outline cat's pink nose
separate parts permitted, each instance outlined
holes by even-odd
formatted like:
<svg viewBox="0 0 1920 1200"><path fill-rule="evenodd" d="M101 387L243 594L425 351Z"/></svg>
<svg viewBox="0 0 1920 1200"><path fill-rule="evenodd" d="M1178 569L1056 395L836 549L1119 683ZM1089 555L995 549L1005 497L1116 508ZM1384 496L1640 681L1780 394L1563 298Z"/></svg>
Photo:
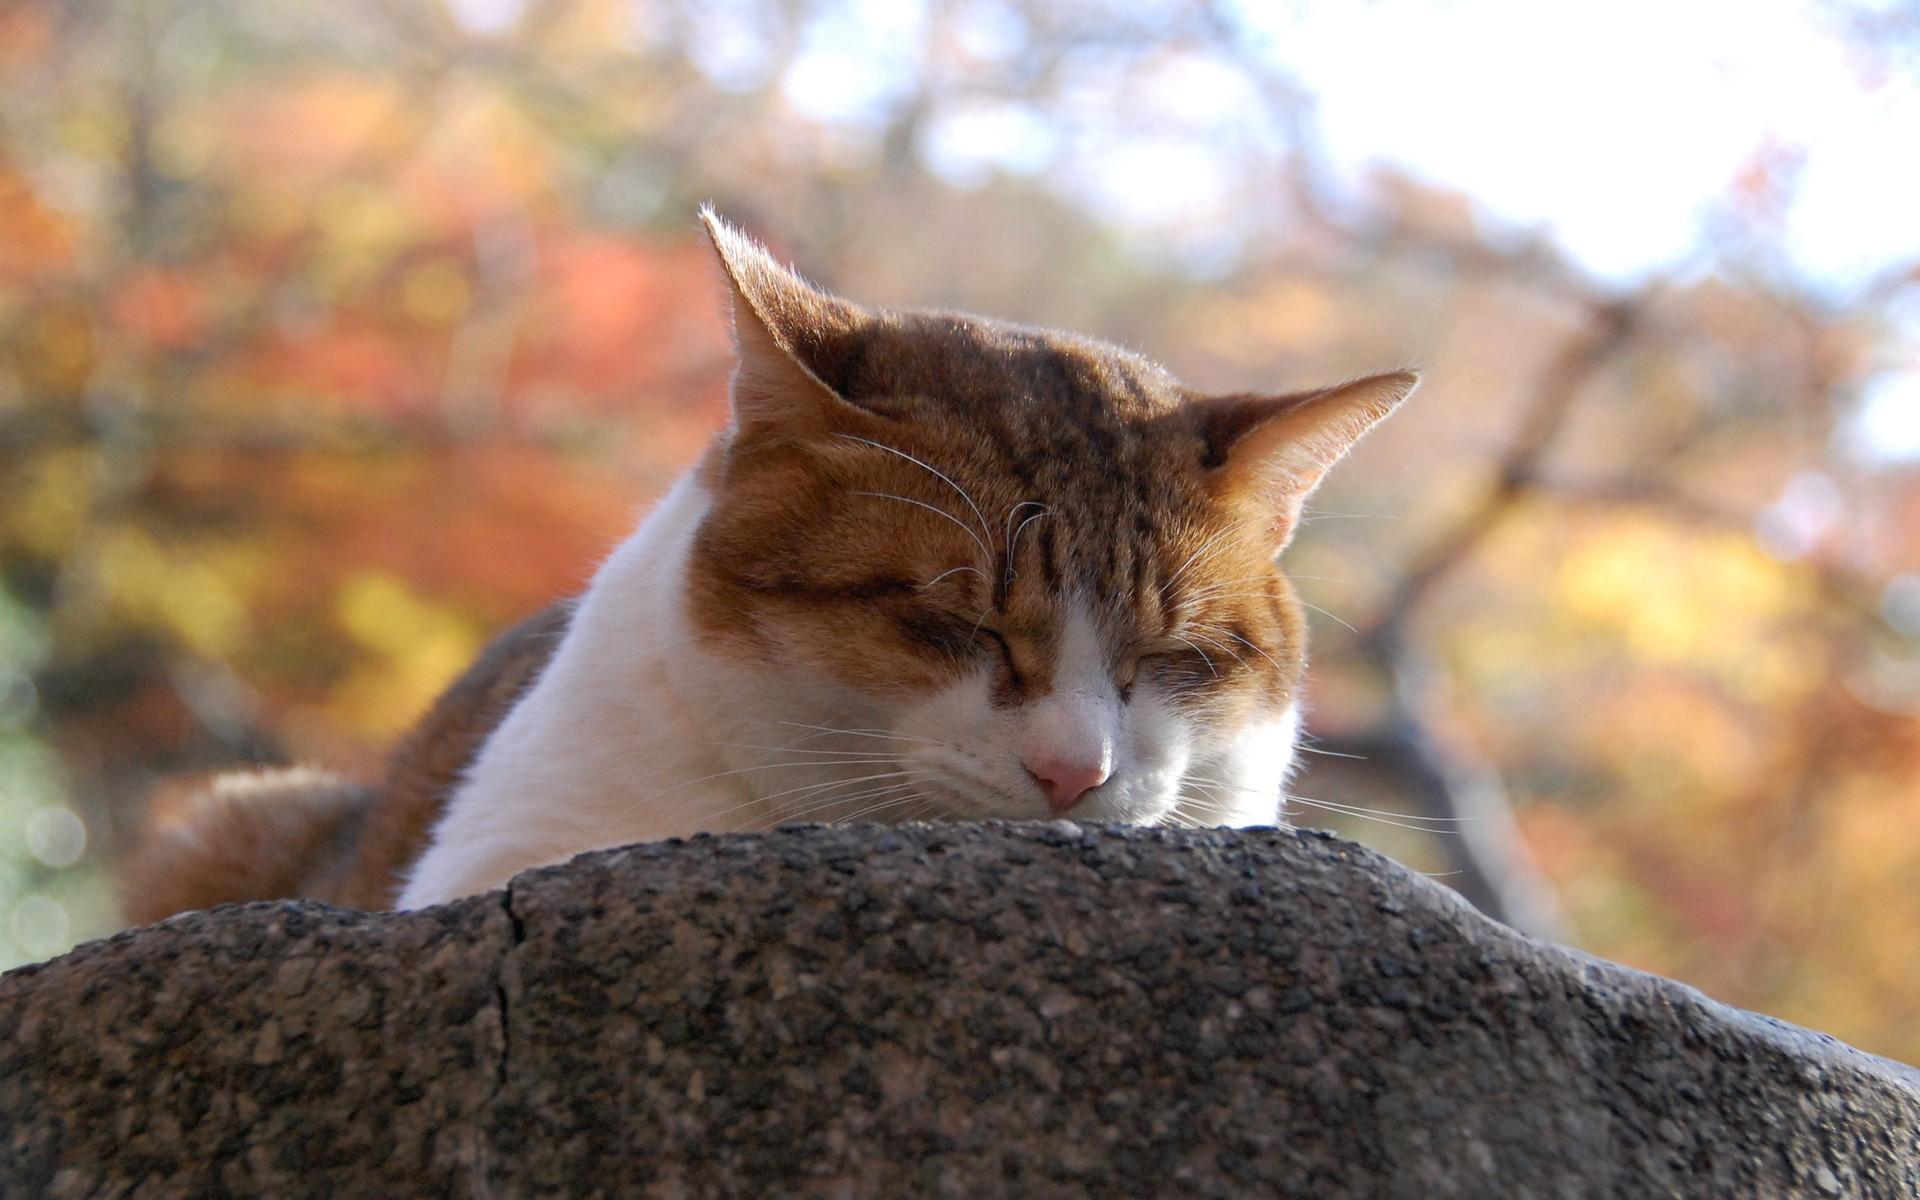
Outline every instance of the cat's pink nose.
<svg viewBox="0 0 1920 1200"><path fill-rule="evenodd" d="M1048 796L1050 809L1056 816L1069 811L1085 793L1105 782L1111 771L1103 762L1089 762L1049 758L1036 758L1025 762L1026 769Z"/></svg>

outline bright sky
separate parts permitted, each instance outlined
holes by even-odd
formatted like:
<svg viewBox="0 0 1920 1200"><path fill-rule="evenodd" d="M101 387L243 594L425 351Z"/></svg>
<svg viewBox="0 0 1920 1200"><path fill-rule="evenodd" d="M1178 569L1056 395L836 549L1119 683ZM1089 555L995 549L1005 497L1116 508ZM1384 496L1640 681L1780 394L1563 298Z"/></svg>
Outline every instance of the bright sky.
<svg viewBox="0 0 1920 1200"><path fill-rule="evenodd" d="M1736 179L1763 152L1792 165L1773 223L1752 226L1798 280L1843 301L1895 263L1920 261L1920 74L1886 70L1842 36L1833 9L1810 0L1614 0L1602 5L1521 0L1326 0L1307 4L1230 0L1261 54L1313 96L1320 141L1344 185L1357 190L1377 164L1468 194L1492 225L1547 233L1584 270L1615 283L1686 266L1704 226L1724 213ZM1060 64L1052 119L1014 102L983 99L948 110L933 121L920 147L934 169L963 184L999 168L1038 177L1203 269L1229 267L1256 197L1242 166L1273 138L1245 78L1199 58L1168 59L1155 76L1118 85L1095 51ZM811 19L779 84L794 108L829 121L870 123L919 82L927 26L925 2L845 0ZM1845 444L1865 459L1920 459L1920 302L1893 315L1904 346L1868 392ZM696 16L695 58L723 86L758 87L777 64L773 33L752 0L713 0ZM967 0L954 6L968 54L984 75L1025 41L1024 17L1000 0ZM467 21L481 25L511 21L522 0L454 0Z"/></svg>
<svg viewBox="0 0 1920 1200"><path fill-rule="evenodd" d="M1705 218L1754 154L1769 145L1805 155L1803 173L1786 216L1783 244L1798 267L1816 279L1845 289L1899 258L1920 255L1920 79L1873 79L1873 65L1842 41L1830 19L1796 0L1617 0L1605 5L1545 4L1520 0L1312 5L1310 20L1259 19L1250 14L1289 7L1247 1L1244 7L1266 37L1268 51L1320 97L1320 121L1329 150L1346 165L1390 160L1425 178L1461 187L1500 217L1547 227L1576 260L1603 277L1630 277L1684 256Z"/></svg>
<svg viewBox="0 0 1920 1200"><path fill-rule="evenodd" d="M1780 213L1777 244L1798 277L1839 297L1854 294L1895 263L1920 262L1920 78L1884 74L1839 36L1827 12L1794 0L1617 0L1605 5L1539 3L1535 0L1469 0L1292 6L1241 0L1246 20L1262 32L1266 52L1317 96L1319 125L1329 155L1355 178L1371 163L1390 162L1423 179L1461 188L1495 218L1548 231L1576 262L1600 277L1624 281L1682 261L1746 164L1769 148L1799 161L1797 180ZM1850 449L1869 459L1920 459L1920 305L1894 314L1905 350L1869 388L1847 440Z"/></svg>

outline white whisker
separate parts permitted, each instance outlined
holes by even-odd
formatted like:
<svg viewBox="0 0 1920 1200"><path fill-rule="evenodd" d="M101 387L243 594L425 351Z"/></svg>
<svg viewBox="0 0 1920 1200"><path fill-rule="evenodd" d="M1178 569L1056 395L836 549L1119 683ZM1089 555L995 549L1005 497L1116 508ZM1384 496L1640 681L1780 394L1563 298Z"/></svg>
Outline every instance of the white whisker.
<svg viewBox="0 0 1920 1200"><path fill-rule="evenodd" d="M854 804L918 787L921 781L917 779L906 779L901 781L850 793L811 797L798 804L784 806L774 814L778 822L805 819L848 804ZM833 818L833 823L844 823L852 817Z"/></svg>
<svg viewBox="0 0 1920 1200"><path fill-rule="evenodd" d="M792 804L778 807L764 819L750 827L749 831L768 829L787 822L806 819L812 814L825 811L839 805L851 803L913 788L916 784L910 780L870 788L846 795L836 795L824 798L817 797Z"/></svg>
<svg viewBox="0 0 1920 1200"><path fill-rule="evenodd" d="M1183 791L1179 796L1178 805L1211 815L1223 817L1230 817L1236 813L1234 806L1221 801L1210 794L1205 796L1196 796ZM1189 779L1182 782L1210 791L1207 785L1195 780Z"/></svg>
<svg viewBox="0 0 1920 1200"><path fill-rule="evenodd" d="M1458 835L1459 831L1384 817L1350 809L1341 806L1290 795L1289 800L1309 807L1376 823L1437 836L1446 835Z"/></svg>
<svg viewBox="0 0 1920 1200"><path fill-rule="evenodd" d="M1334 519L1397 519L1398 514L1386 513L1374 513L1370 514L1338 512L1308 508L1304 510L1301 525L1313 520L1325 518Z"/></svg>
<svg viewBox="0 0 1920 1200"><path fill-rule="evenodd" d="M1333 757L1357 761L1368 761L1368 756L1364 755L1320 749L1301 743L1297 746L1301 752L1329 757Z"/></svg>
<svg viewBox="0 0 1920 1200"><path fill-rule="evenodd" d="M1287 800L1330 811L1432 833L1449 833L1457 831L1445 827L1480 819L1476 817L1430 817L1316 799L1292 793L1282 793ZM1261 795L1267 795L1266 789L1256 789L1190 775L1183 781L1207 788L1249 792Z"/></svg>
<svg viewBox="0 0 1920 1200"><path fill-rule="evenodd" d="M793 805L806 803L808 797L838 787L849 787L918 774L919 772L909 770L877 773L850 779L833 779L795 787L748 800L705 815L708 820L715 820L746 810L770 805L775 812L789 811ZM772 802L788 796L800 797L784 805L773 805Z"/></svg>
<svg viewBox="0 0 1920 1200"><path fill-rule="evenodd" d="M961 565L949 569L922 584L918 585L918 590L926 590L948 576L960 572L971 572L977 575L985 582L988 578L985 573L978 568L971 565Z"/></svg>
<svg viewBox="0 0 1920 1200"><path fill-rule="evenodd" d="M1222 633L1240 643L1263 657L1278 670L1279 664L1269 654L1243 636L1231 631L1211 626L1202 626L1212 632Z"/></svg>
<svg viewBox="0 0 1920 1200"><path fill-rule="evenodd" d="M891 809L899 809L924 799L923 793L910 793L903 796L894 797L875 803L841 818L841 823L851 823L869 819L881 812Z"/></svg>
<svg viewBox="0 0 1920 1200"><path fill-rule="evenodd" d="M1018 533L1012 527L1013 518L1023 509L1029 507L1035 507L1046 511L1046 506L1039 501L1027 500L1016 503L1010 507L1003 523L1003 528L1006 534L1003 543L1011 557L1011 547ZM1023 521L1021 529L1026 525Z"/></svg>
<svg viewBox="0 0 1920 1200"><path fill-rule="evenodd" d="M1193 636L1200 638L1216 648L1223 650L1231 657L1244 669L1248 669L1247 664L1237 653L1220 641L1201 632L1201 627L1189 626L1187 632Z"/></svg>
<svg viewBox="0 0 1920 1200"><path fill-rule="evenodd" d="M898 449L879 442L849 434L837 434L840 438L865 444L898 456L918 466L932 474L957 492L979 520L982 532L990 535L990 528L984 514L966 491L946 475L914 456Z"/></svg>
<svg viewBox="0 0 1920 1200"><path fill-rule="evenodd" d="M1313 611L1318 612L1350 631L1357 634L1357 628L1338 616L1323 608L1304 601L1299 601L1303 606Z"/></svg>
<svg viewBox="0 0 1920 1200"><path fill-rule="evenodd" d="M1195 644L1179 634L1172 635L1198 654L1206 664L1214 678L1218 678L1218 672L1209 656Z"/></svg>
<svg viewBox="0 0 1920 1200"><path fill-rule="evenodd" d="M816 757L808 761L791 764L809 766L834 765L837 760L855 765L875 761L870 756L881 751L806 750L796 745L769 745L721 741L702 743L709 746L767 751L772 752L802 754ZM824 763L818 756L828 756Z"/></svg>
<svg viewBox="0 0 1920 1200"><path fill-rule="evenodd" d="M888 730L856 728L841 728L781 720L773 723L816 731L816 735L837 734L882 738L909 741L935 746L948 747L948 743L935 739L913 735L904 734ZM802 742L812 739L802 738Z"/></svg>
<svg viewBox="0 0 1920 1200"><path fill-rule="evenodd" d="M1014 566L1017 555L1017 546L1020 535L1028 525L1041 518L1051 515L1050 509L1043 510L1027 518L1011 534L1007 543L1007 567L1006 578L1009 583L1017 575ZM1022 504L1035 503L1030 501Z"/></svg>
<svg viewBox="0 0 1920 1200"><path fill-rule="evenodd" d="M1192 603L1215 600L1246 598L1271 599L1273 594L1266 592L1214 592L1189 598Z"/></svg>
<svg viewBox="0 0 1920 1200"><path fill-rule="evenodd" d="M1204 542L1161 584L1160 593L1163 598L1169 590L1195 562L1201 555L1220 542L1257 522L1250 520L1232 524L1216 532Z"/></svg>
<svg viewBox="0 0 1920 1200"><path fill-rule="evenodd" d="M857 759L840 761L829 764L808 760L765 763L718 772L684 781L648 795L630 804L626 811L632 811L679 790L716 779L769 770L790 770L803 767L865 765L879 765L899 762L898 755L884 758Z"/></svg>
<svg viewBox="0 0 1920 1200"><path fill-rule="evenodd" d="M929 503L889 493L866 491L853 491L852 495L896 500L925 510L953 523L969 536L990 561L992 555L986 544L977 533L952 514L941 508Z"/></svg>
<svg viewBox="0 0 1920 1200"><path fill-rule="evenodd" d="M766 804L781 798L796 795L804 796L838 787L847 787L889 779L893 779L923 773L913 769L877 773L845 779L834 779L812 784L797 786L756 798L747 804Z"/></svg>
<svg viewBox="0 0 1920 1200"><path fill-rule="evenodd" d="M1226 589L1248 583L1273 583L1279 581L1282 577L1276 570L1261 575L1216 581L1194 593L1183 598L1188 605L1196 605L1212 599L1230 596ZM1230 594L1238 596L1270 596L1271 592L1242 592Z"/></svg>

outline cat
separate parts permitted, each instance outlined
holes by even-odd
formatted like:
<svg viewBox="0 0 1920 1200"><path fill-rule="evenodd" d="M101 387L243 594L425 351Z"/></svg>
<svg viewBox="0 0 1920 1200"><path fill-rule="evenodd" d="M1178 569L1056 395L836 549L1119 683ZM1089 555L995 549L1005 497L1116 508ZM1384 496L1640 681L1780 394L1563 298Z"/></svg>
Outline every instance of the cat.
<svg viewBox="0 0 1920 1200"><path fill-rule="evenodd" d="M1306 635L1301 606L1276 562L1325 472L1416 388L1417 375L1401 370L1294 394L1201 395L1140 355L1088 338L952 312L868 309L812 286L706 207L700 214L730 293L736 354L729 426L602 566L582 596L508 633L453 687L396 756L383 789L314 774L220 781L197 792L184 821L134 861L125 892L136 916L251 895L304 894L365 907L421 908L501 886L517 872L609 845L802 821L1054 819L1240 826L1281 823L1283 787L1296 755Z"/></svg>

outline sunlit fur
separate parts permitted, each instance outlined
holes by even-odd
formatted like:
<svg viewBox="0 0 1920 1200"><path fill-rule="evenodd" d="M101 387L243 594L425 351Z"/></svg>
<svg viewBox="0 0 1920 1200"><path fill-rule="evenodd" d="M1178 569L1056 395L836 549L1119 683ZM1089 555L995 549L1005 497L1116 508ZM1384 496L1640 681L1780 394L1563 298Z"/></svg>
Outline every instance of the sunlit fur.
<svg viewBox="0 0 1920 1200"><path fill-rule="evenodd" d="M955 314L868 311L810 288L729 227L708 219L734 294L739 355L732 426L599 571L545 673L486 742L413 871L400 903L412 908L499 885L518 870L592 848L703 831L763 829L787 820L1042 819L1058 811L1030 764L1097 761L1107 777L1064 810L1069 817L1151 823L1276 823L1297 733L1305 622L1275 559L1319 475L1414 386L1405 373L1290 397L1201 397L1140 356L1078 337Z"/></svg>

